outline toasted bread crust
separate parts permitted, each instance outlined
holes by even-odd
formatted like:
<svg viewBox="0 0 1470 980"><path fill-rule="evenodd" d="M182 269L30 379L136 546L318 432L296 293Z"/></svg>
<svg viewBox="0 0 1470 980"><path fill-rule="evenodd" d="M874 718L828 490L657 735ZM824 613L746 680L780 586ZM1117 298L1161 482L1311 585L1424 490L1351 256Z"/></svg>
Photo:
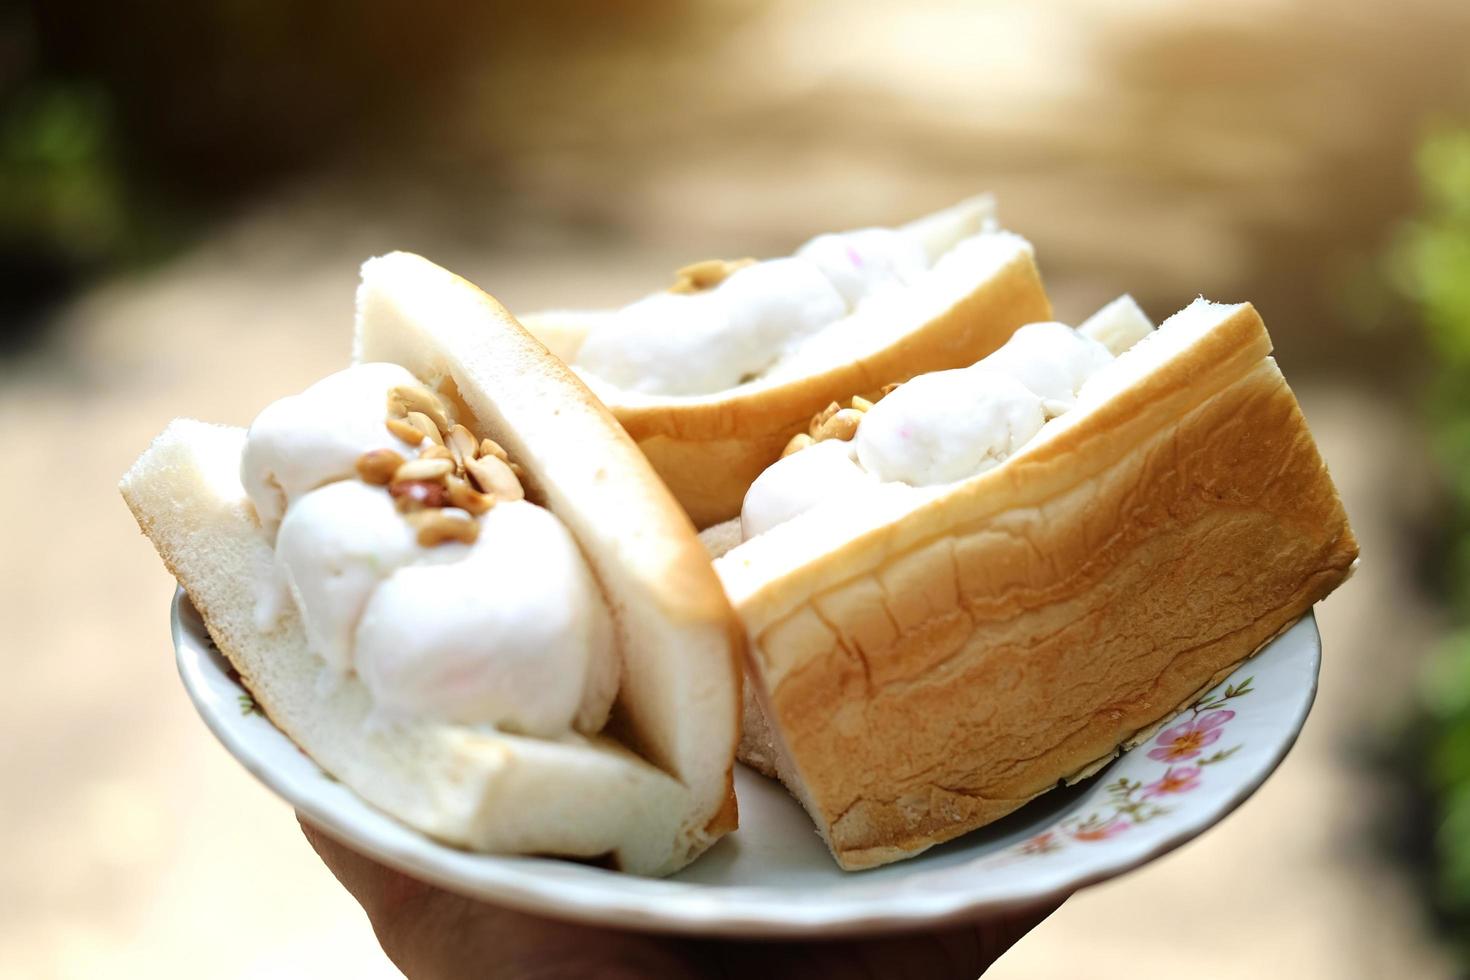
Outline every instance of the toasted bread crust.
<svg viewBox="0 0 1470 980"><path fill-rule="evenodd" d="M998 818L1110 753L1248 657L1344 580L1357 555L1357 543L1294 397L1268 354L1270 341L1254 309L1243 305L1182 358L1114 396L1090 415L986 475L907 515L806 561L749 544L716 563L750 632L757 693L771 717L779 773L808 807L843 867L862 868L897 860Z"/></svg>

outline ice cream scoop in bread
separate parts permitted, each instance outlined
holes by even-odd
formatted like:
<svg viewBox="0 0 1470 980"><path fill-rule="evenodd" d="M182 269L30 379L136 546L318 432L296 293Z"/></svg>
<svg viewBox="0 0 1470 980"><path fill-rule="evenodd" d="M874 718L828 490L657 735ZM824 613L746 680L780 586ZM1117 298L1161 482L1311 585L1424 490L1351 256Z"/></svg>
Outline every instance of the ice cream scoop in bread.
<svg viewBox="0 0 1470 980"><path fill-rule="evenodd" d="M210 634L272 720L324 768L374 805L435 838L474 850L600 859L635 873L665 874L685 865L736 824L731 768L739 726L739 629L689 522L615 420L571 373L475 286L416 256L398 253L366 263L359 295L355 355L360 364L263 413L249 432L182 419L172 423L124 477L121 489L136 518L204 618Z"/></svg>
<svg viewBox="0 0 1470 980"><path fill-rule="evenodd" d="M865 411L850 437L801 445L757 480L745 503L747 520L706 532L722 582L747 629L751 649L744 759L777 773L807 809L842 867L856 870L899 860L1003 816L1061 781L1108 759L1128 738L1162 720L1262 647L1347 578L1358 553L1345 513L1254 308L1199 300L1151 333L1127 303L1110 307L1076 332L1057 323L1028 327L996 355L962 371L920 376Z"/></svg>
<svg viewBox="0 0 1470 980"><path fill-rule="evenodd" d="M878 228L818 236L786 259L701 262L681 270L673 288L612 312L555 311L523 317L526 327L579 373L624 425L699 528L712 525L738 514L746 489L815 412L833 400L855 394L875 396L883 386L928 371L963 366L999 347L1020 324L1047 318L1051 312L1027 241L996 226L992 199L980 196L894 229Z"/></svg>

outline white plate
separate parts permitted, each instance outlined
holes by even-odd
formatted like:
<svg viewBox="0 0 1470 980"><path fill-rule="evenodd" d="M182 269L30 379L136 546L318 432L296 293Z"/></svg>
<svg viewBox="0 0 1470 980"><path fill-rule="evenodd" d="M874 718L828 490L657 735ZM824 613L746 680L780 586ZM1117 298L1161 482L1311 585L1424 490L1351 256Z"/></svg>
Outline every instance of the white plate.
<svg viewBox="0 0 1470 980"><path fill-rule="evenodd" d="M196 612L180 590L172 606L173 637L182 680L206 724L245 767L313 822L364 854L445 888L523 911L623 928L710 935L793 937L924 928L950 920L983 917L1119 875L1179 846L1218 822L1249 796L1283 759L1303 724L1316 692L1321 640L1310 613L1189 710L1096 776L1077 786L1048 793L1004 820L903 862L866 872L844 873L836 867L806 815L780 786L740 767L736 774L741 826L686 870L666 880L647 879L554 859L476 855L435 842L366 804L325 773L261 715L248 710L249 699L211 643Z"/></svg>

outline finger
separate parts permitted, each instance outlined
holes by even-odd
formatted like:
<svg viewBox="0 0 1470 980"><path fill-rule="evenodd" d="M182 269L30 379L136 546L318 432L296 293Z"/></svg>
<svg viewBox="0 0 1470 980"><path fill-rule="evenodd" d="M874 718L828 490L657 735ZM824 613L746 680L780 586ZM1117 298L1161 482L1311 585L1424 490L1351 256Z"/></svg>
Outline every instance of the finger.
<svg viewBox="0 0 1470 980"><path fill-rule="evenodd" d="M922 980L972 980L990 967L1012 945L1059 907L1064 898L1014 910L977 922L929 932L856 941L836 940L826 942L734 943L703 951L708 960L720 964L726 977L760 976L765 980L779 980L786 977L829 978L872 977Z"/></svg>

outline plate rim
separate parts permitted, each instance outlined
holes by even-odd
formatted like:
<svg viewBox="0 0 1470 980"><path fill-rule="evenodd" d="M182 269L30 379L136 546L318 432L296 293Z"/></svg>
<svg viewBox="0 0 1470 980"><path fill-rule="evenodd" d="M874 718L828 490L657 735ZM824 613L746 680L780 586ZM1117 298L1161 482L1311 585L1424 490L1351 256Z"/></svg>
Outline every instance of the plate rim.
<svg viewBox="0 0 1470 980"><path fill-rule="evenodd" d="M395 869L467 897L550 918L638 931L701 936L788 939L902 932L985 918L1036 906L1137 869L1181 847L1227 818L1263 785L1294 747L1317 696L1320 679L1322 638L1312 609L1262 648L1262 652L1304 623L1311 654L1301 699L1284 737L1204 815L1181 821L1149 845L1086 873L1039 876L1035 886L995 897L979 889L905 894L901 902L873 903L849 895L818 901L792 899L791 889L747 884L726 886L633 876L549 858L476 854L435 841L351 794L363 813L341 813L289 773L276 770L211 700L211 672L221 672L199 635L208 636L181 586L170 603L170 623L176 663L183 686L201 719L230 755L258 780L326 835ZM299 754L318 773L349 792L267 719L271 735ZM570 869L619 879L615 890L565 878ZM453 872L447 862L475 861L478 874L473 882ZM717 889L721 897L696 894ZM245 694L237 679L224 678Z"/></svg>

